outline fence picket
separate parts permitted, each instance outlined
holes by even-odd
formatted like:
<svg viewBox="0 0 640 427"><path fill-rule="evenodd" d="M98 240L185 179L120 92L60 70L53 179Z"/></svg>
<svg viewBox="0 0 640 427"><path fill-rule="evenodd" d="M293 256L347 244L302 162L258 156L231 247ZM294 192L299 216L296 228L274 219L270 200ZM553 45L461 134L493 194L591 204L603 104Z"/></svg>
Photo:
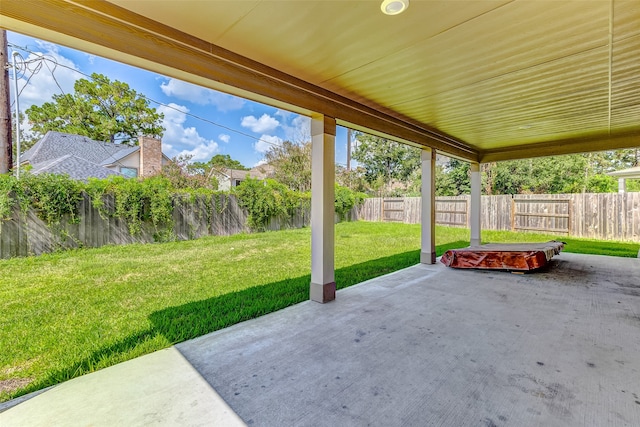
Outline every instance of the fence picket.
<svg viewBox="0 0 640 427"><path fill-rule="evenodd" d="M590 194L565 194L543 195L539 194L510 196L506 195L482 196L482 228L494 230L517 230L529 229L536 231L567 234L571 236L607 240L640 241L640 193L610 193ZM470 199L468 195L436 198L436 223L440 225L468 227L468 214ZM382 198L368 198L357 211L358 219L368 221L382 221L381 210ZM404 198L404 223L419 223L421 216L420 197Z"/></svg>

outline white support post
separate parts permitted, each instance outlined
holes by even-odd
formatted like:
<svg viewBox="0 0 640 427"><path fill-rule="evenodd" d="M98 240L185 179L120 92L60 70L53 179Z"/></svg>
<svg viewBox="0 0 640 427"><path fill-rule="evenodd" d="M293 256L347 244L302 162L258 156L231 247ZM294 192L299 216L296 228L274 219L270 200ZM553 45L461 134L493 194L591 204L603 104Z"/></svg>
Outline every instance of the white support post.
<svg viewBox="0 0 640 427"><path fill-rule="evenodd" d="M477 246L481 244L481 176L479 163L472 162L470 166L471 176L470 215L470 246Z"/></svg>
<svg viewBox="0 0 640 427"><path fill-rule="evenodd" d="M435 150L428 148L424 148L421 152L422 169L421 188L421 247L420 262L424 264L433 264L436 262L435 241L435 184L436 154Z"/></svg>
<svg viewBox="0 0 640 427"><path fill-rule="evenodd" d="M626 178L619 178L618 181L618 193L622 193L621 194L626 192Z"/></svg>
<svg viewBox="0 0 640 427"><path fill-rule="evenodd" d="M312 143L311 234L311 272L310 299L317 302L324 303L334 300L336 291L334 264L334 234L335 200L334 196L335 188L335 145L336 123L334 118L319 115L312 117L311 125Z"/></svg>

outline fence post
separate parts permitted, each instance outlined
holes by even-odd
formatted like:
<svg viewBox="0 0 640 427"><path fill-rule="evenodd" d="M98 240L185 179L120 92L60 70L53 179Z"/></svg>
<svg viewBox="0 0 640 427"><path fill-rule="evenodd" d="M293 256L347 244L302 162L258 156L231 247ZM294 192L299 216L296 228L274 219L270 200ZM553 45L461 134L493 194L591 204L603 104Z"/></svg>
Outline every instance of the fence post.
<svg viewBox="0 0 640 427"><path fill-rule="evenodd" d="M515 231L515 219L516 205L514 196L512 194L511 203L511 210L510 219L511 225L511 231Z"/></svg>
<svg viewBox="0 0 640 427"><path fill-rule="evenodd" d="M466 224L467 228L470 228L470 216L469 212L470 208L469 206L470 202L470 196L467 198L465 195L465 212Z"/></svg>
<svg viewBox="0 0 640 427"><path fill-rule="evenodd" d="M573 205L573 200L569 198L568 203L568 210L567 227L568 231L567 234L568 236L572 235L571 230L572 225Z"/></svg>

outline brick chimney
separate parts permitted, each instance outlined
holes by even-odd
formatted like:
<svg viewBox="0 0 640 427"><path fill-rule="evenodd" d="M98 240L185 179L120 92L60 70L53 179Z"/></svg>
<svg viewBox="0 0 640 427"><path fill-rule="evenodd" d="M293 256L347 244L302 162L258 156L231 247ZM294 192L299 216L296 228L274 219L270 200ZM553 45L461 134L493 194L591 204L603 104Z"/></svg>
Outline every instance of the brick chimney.
<svg viewBox="0 0 640 427"><path fill-rule="evenodd" d="M139 176L144 177L155 175L161 171L162 165L162 161L161 140L152 137L142 136L139 137L140 155L140 159Z"/></svg>

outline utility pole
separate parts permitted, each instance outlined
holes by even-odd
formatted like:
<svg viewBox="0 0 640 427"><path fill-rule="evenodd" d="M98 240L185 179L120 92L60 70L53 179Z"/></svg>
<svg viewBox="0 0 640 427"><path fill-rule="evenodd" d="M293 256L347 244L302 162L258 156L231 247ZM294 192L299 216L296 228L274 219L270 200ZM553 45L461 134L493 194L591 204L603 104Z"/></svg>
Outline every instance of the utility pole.
<svg viewBox="0 0 640 427"><path fill-rule="evenodd" d="M347 130L347 171L351 171L351 147L352 135L352 131L349 127Z"/></svg>
<svg viewBox="0 0 640 427"><path fill-rule="evenodd" d="M2 76L0 76L0 174L8 173L12 168L13 162L11 114L10 94L9 73L8 47L7 43L6 30L0 30L0 65L2 68Z"/></svg>

